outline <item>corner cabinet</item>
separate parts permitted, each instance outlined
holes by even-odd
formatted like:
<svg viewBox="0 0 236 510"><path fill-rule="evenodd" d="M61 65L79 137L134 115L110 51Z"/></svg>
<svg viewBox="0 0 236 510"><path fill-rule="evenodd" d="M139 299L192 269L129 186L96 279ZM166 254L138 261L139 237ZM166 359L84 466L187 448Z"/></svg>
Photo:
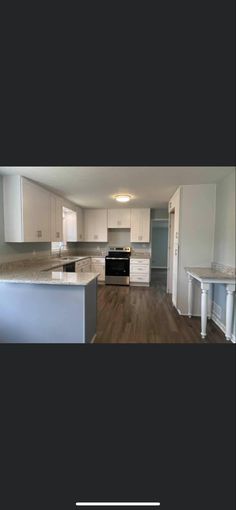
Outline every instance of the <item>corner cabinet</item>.
<svg viewBox="0 0 236 510"><path fill-rule="evenodd" d="M51 238L51 194L43 188L23 177L18 176L3 176L3 183L4 217L4 224L5 242L50 242Z"/></svg>
<svg viewBox="0 0 236 510"><path fill-rule="evenodd" d="M84 209L84 241L89 242L107 242L108 238L107 221L107 209Z"/></svg>
<svg viewBox="0 0 236 510"><path fill-rule="evenodd" d="M138 209L131 209L131 242L136 243L134 242L141 243L149 243L150 241L150 208L140 208L142 209L136 208Z"/></svg>

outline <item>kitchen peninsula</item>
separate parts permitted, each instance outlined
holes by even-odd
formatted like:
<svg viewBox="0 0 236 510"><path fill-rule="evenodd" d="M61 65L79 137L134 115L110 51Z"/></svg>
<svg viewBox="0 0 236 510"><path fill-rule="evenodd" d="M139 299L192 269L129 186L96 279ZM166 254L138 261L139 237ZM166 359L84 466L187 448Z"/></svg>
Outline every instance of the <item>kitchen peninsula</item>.
<svg viewBox="0 0 236 510"><path fill-rule="evenodd" d="M0 270L0 343L87 343L92 342L96 335L97 283L98 273L86 272L64 272L62 266L70 261L54 259L20 267L12 265L3 271ZM84 257L77 257L77 261Z"/></svg>

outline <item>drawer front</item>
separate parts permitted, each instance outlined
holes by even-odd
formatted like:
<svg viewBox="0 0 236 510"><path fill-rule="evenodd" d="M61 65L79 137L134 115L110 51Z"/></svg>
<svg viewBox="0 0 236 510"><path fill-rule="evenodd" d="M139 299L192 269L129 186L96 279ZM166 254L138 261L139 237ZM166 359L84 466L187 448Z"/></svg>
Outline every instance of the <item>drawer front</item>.
<svg viewBox="0 0 236 510"><path fill-rule="evenodd" d="M131 259L130 262L131 267L132 265L136 266L137 265L141 265L148 266L150 264L150 260L148 259Z"/></svg>
<svg viewBox="0 0 236 510"><path fill-rule="evenodd" d="M94 256L91 260L92 264L96 264L96 265L98 264L105 265L105 258L94 258Z"/></svg>
<svg viewBox="0 0 236 510"><path fill-rule="evenodd" d="M135 265L137 266L132 266L130 267L130 271L131 275L133 273L144 273L148 274L149 273L149 269L145 264L144 266L140 265Z"/></svg>
<svg viewBox="0 0 236 510"><path fill-rule="evenodd" d="M98 272L105 272L105 266L97 264L93 264L92 262L91 267L91 271Z"/></svg>
<svg viewBox="0 0 236 510"><path fill-rule="evenodd" d="M79 262L76 265L76 272L80 272L81 271L86 272L90 272L90 262L83 263Z"/></svg>
<svg viewBox="0 0 236 510"><path fill-rule="evenodd" d="M130 282L136 283L140 282L141 283L149 283L149 275L145 274L131 274L130 277Z"/></svg>

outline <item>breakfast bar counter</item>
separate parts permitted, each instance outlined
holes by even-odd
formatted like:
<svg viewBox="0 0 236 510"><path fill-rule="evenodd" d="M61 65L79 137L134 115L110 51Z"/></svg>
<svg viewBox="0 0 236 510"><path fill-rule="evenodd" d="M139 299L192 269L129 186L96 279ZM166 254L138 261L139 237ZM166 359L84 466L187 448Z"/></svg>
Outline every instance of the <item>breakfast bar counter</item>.
<svg viewBox="0 0 236 510"><path fill-rule="evenodd" d="M80 273L64 272L56 269L52 270L32 266L32 267L13 269L6 271L0 271L0 343L85 343L92 342L96 335L97 283L98 273Z"/></svg>

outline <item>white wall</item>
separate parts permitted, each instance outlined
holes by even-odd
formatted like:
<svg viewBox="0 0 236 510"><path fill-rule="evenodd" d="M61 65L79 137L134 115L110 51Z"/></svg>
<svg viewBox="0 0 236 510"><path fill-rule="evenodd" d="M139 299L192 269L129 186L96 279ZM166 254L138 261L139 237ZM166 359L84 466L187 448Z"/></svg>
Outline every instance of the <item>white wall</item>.
<svg viewBox="0 0 236 510"><path fill-rule="evenodd" d="M151 219L168 219L168 208L164 208L166 209L151 209Z"/></svg>
<svg viewBox="0 0 236 510"><path fill-rule="evenodd" d="M235 242L236 242L235 233L236 226L235 221L235 184L235 169L230 175L217 183L216 188L216 203L215 226L214 251L214 262L228 266L235 267L236 263ZM220 307L220 317L217 317L224 328L225 326L225 285L214 285L213 301ZM234 304L234 323L233 332L235 338L236 336L236 298Z"/></svg>
<svg viewBox="0 0 236 510"><path fill-rule="evenodd" d="M216 188L216 204L215 227L214 258L215 262L235 267L235 183L235 170L230 175L217 183Z"/></svg>
<svg viewBox="0 0 236 510"><path fill-rule="evenodd" d="M214 244L215 206L216 188L216 184L205 184L203 185L187 185L181 187L180 224L180 230L179 239L180 243L179 260L178 294L177 305L182 314L188 314L188 282L185 267L210 267L213 260ZM194 290L193 315L200 315L200 308L201 300L200 285L194 280Z"/></svg>

